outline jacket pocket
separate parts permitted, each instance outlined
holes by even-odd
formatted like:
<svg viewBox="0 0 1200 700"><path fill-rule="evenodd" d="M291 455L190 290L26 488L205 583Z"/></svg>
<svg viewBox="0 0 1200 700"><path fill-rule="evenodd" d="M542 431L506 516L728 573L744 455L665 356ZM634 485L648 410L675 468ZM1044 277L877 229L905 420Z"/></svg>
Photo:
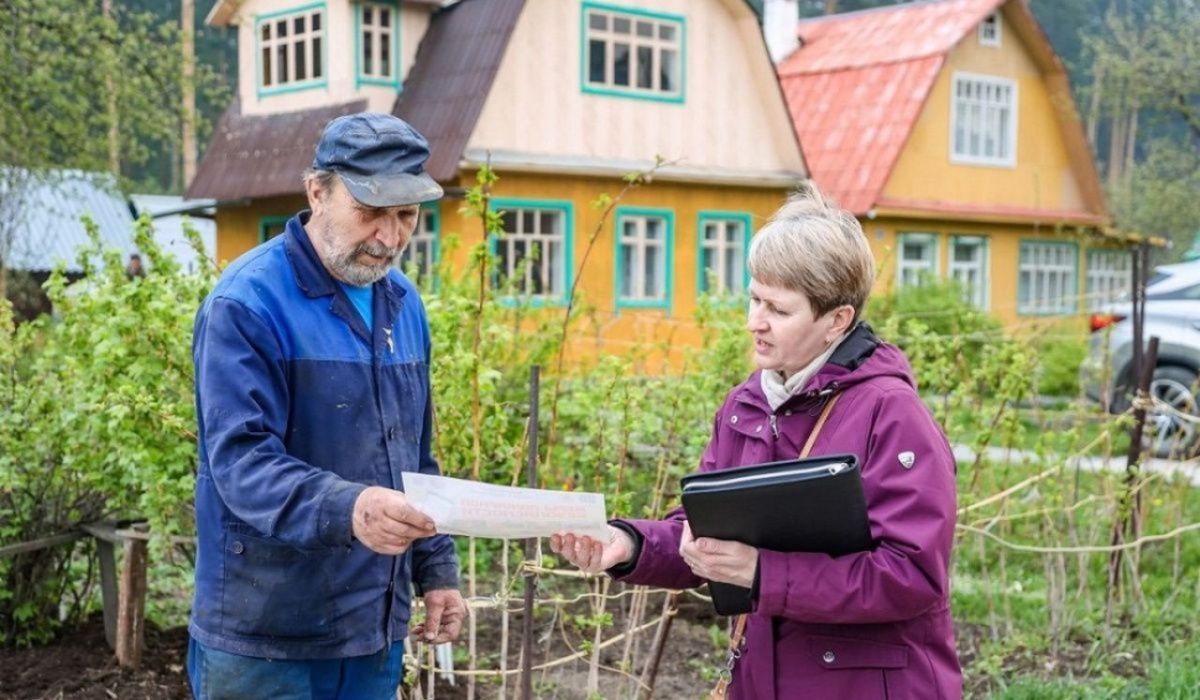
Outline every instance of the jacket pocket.
<svg viewBox="0 0 1200 700"><path fill-rule="evenodd" d="M233 525L226 532L224 552L223 629L236 635L251 637L314 639L328 637L332 631L329 583L323 564L327 554L321 551L307 551L247 532L250 528Z"/></svg>
<svg viewBox="0 0 1200 700"><path fill-rule="evenodd" d="M809 638L809 649L822 667L832 670L862 668L898 669L908 667L908 649L904 646L859 639L825 636L814 636Z"/></svg>
<svg viewBox="0 0 1200 700"><path fill-rule="evenodd" d="M858 698L879 698L883 700L900 700L909 696L894 684L898 677L908 665L908 649L904 646L866 640L826 636L814 636L809 639L808 652L818 666L841 677L841 682L829 684Z"/></svg>

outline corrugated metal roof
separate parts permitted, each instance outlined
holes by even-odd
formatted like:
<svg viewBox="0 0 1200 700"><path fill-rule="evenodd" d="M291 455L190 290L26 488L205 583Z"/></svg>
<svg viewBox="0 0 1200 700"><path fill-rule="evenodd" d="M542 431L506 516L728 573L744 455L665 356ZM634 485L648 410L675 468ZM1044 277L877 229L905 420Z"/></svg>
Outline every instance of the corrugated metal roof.
<svg viewBox="0 0 1200 700"><path fill-rule="evenodd" d="M202 263L184 234L183 226L185 218L199 233L204 244L206 257L211 260L215 257L216 245L216 223L210 218L172 214L161 216L155 215L165 211L177 211L190 201L181 197L172 195L158 195L134 194L130 197L139 216L143 214L152 215L155 241L167 252L173 255L185 271L192 272L198 271ZM208 199L207 204L211 205L215 203Z"/></svg>
<svg viewBox="0 0 1200 700"><path fill-rule="evenodd" d="M7 258L7 268L32 271L49 271L59 262L65 262L68 271L82 271L76 260L79 247L89 242L81 218L86 215L96 222L103 245L121 252L123 259L137 250L133 240L134 218L126 200L121 196L111 175L76 171L56 171L35 175L24 175L7 168L0 176L0 209L8 220L12 237Z"/></svg>
<svg viewBox="0 0 1200 700"><path fill-rule="evenodd" d="M524 0L462 0L457 4L440 10L432 19L393 112L413 125L430 141L432 153L426 168L436 180L445 181L455 176L466 145L476 125L517 21L525 4Z"/></svg>
<svg viewBox="0 0 1200 700"><path fill-rule="evenodd" d="M363 111L368 103L364 100L288 113L249 116L241 115L239 102L235 99L220 120L185 197L191 199L210 198L223 201L293 194L302 192L301 175L311 165L316 145L326 124L338 116Z"/></svg>

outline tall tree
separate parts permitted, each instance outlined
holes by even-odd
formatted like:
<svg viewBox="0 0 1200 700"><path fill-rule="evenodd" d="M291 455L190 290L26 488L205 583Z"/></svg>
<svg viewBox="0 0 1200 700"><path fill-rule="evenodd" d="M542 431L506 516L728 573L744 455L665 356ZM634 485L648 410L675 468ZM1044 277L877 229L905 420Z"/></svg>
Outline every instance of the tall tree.
<svg viewBox="0 0 1200 700"><path fill-rule="evenodd" d="M1095 64L1096 89L1103 92L1096 100L1108 127L1107 187L1118 226L1176 240L1174 257L1179 256L1200 226L1200 182L1195 171L1200 165L1200 75L1194 67L1200 64L1200 45L1195 38L1200 30L1200 3L1195 0L1162 0L1153 4L1114 3L1104 19L1104 31L1085 37L1084 43ZM1139 134L1147 134L1144 147L1139 147Z"/></svg>
<svg viewBox="0 0 1200 700"><path fill-rule="evenodd" d="M118 154L121 174L146 161L154 142L178 143L181 126L181 96L182 54L177 23L163 24L152 16L130 12L123 4L104 0L6 0L0 3L0 107L0 294L5 291L10 253L21 218L22 194L38 184L53 182L53 171L66 168L94 172L110 171ZM206 89L219 83L209 70L197 70L195 81Z"/></svg>

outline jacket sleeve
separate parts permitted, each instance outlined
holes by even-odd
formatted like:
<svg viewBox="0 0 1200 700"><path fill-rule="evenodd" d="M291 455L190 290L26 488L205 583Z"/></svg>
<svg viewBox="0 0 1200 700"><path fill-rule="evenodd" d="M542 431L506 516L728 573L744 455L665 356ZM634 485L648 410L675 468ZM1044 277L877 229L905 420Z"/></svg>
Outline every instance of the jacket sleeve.
<svg viewBox="0 0 1200 700"><path fill-rule="evenodd" d="M411 548L413 556L413 583L416 594L422 596L429 590L459 588L459 564L453 540L449 535L442 534L416 541ZM428 389L421 430L419 472L427 474L440 475L440 468L432 453L433 415L433 393L431 384ZM430 357L428 343L425 357ZM426 377L428 383L428 371Z"/></svg>
<svg viewBox="0 0 1200 700"><path fill-rule="evenodd" d="M945 602L948 594L948 569L956 515L955 461L942 432L914 391L891 390L881 395L874 412L862 471L871 532L878 545L873 551L836 557L812 553L787 553L759 550L760 589L755 612L810 623L885 623L911 619ZM898 455L911 451L915 457L910 469L901 463Z"/></svg>
<svg viewBox="0 0 1200 700"><path fill-rule="evenodd" d="M259 531L296 547L307 548L350 544L352 531L351 518L354 501L367 486L348 481L287 454L284 443L290 399L284 359L277 337L263 319L238 301L217 296L209 301L198 316L194 341L198 412L203 446L207 453L211 476L221 499L234 515Z"/></svg>
<svg viewBox="0 0 1200 700"><path fill-rule="evenodd" d="M675 589L695 588L707 582L693 573L678 553L683 527L686 522L686 513L680 507L673 510L663 520L620 520L616 522L627 531L633 530L639 538L640 551L630 570L619 566L615 571L621 572L613 578L624 582ZM716 459L721 412L718 410L709 442L702 456L700 466L700 471L710 471L716 468Z"/></svg>

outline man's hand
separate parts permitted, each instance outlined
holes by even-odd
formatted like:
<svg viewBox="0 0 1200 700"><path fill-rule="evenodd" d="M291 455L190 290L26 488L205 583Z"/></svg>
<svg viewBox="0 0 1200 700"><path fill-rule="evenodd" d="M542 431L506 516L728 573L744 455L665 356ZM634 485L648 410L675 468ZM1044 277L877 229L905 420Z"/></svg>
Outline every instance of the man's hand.
<svg viewBox="0 0 1200 700"><path fill-rule="evenodd" d="M607 543L588 536L564 532L557 533L551 536L550 541L551 550L587 573L599 573L618 565L626 563L631 560L634 554L635 545L629 534L622 529L608 525L609 535Z"/></svg>
<svg viewBox="0 0 1200 700"><path fill-rule="evenodd" d="M413 635L428 643L437 644L453 641L458 637L467 614L467 608L461 593L455 589L427 590L423 596L426 612L425 618L423 622L412 627L411 631Z"/></svg>
<svg viewBox="0 0 1200 700"><path fill-rule="evenodd" d="M681 537L679 553L694 574L710 581L732 584L748 588L752 586L758 565L758 549L739 542L709 538L694 539L689 525L685 524Z"/></svg>
<svg viewBox="0 0 1200 700"><path fill-rule="evenodd" d="M410 504L403 492L373 485L364 490L355 501L352 518L353 536L371 550L384 555L399 555L406 551L414 540L437 534L433 520Z"/></svg>

